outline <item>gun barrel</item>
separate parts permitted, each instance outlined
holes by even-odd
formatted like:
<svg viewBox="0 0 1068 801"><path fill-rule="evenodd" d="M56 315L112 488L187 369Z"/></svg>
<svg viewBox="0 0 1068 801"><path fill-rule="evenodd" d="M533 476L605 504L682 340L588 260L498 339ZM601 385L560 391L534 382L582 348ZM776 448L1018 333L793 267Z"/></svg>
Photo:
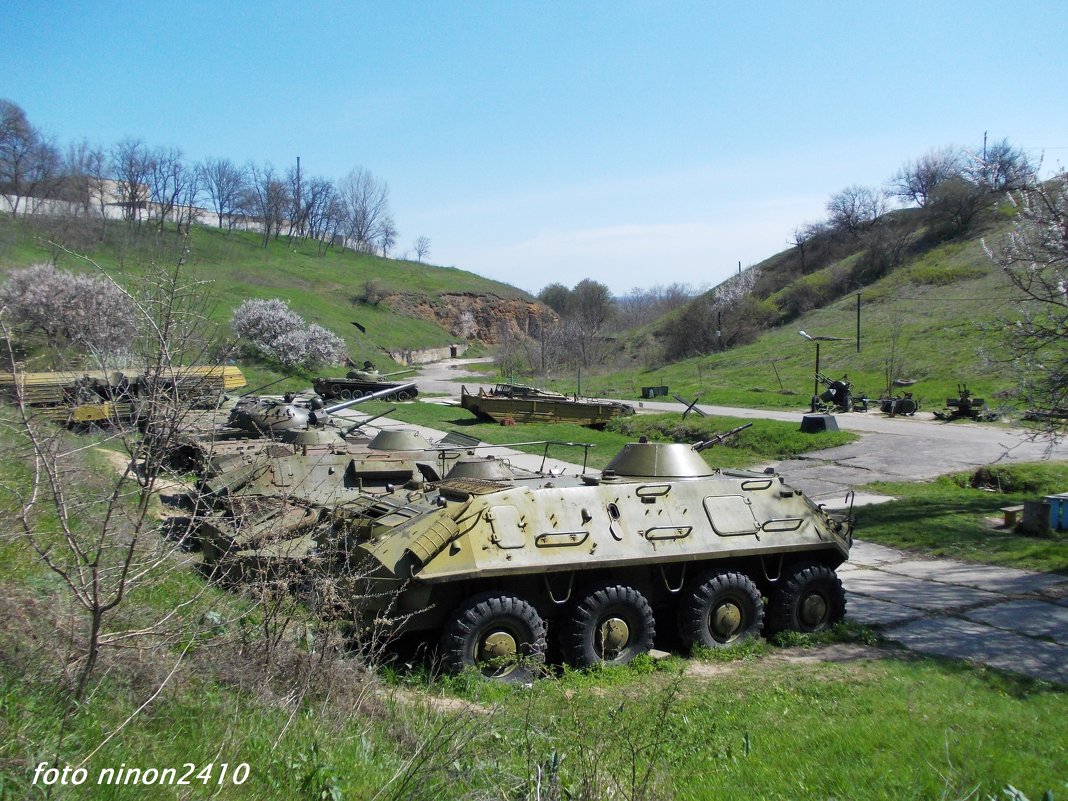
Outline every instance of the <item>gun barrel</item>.
<svg viewBox="0 0 1068 801"><path fill-rule="evenodd" d="M692 447L696 451L701 451L711 447L725 440L729 437L752 426L752 422L739 426L726 432L718 434L708 440L697 443Z"/></svg>
<svg viewBox="0 0 1068 801"><path fill-rule="evenodd" d="M389 377L411 373L416 372L415 368L410 368L397 371L381 374L381 377Z"/></svg>
<svg viewBox="0 0 1068 801"><path fill-rule="evenodd" d="M342 410L367 401L385 398L398 393L414 390L416 386L414 382L410 382L373 392L325 407L324 411L329 414Z"/></svg>

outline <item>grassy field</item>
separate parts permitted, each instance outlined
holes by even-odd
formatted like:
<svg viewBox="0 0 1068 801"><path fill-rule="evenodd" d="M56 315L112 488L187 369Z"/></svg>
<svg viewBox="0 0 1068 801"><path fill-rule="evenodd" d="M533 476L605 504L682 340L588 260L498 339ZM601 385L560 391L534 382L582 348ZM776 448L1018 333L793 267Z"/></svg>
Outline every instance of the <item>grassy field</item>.
<svg viewBox="0 0 1068 801"><path fill-rule="evenodd" d="M701 652L655 662L643 657L627 668L586 672L559 670L526 689L484 684L469 677L437 678L422 661L382 666L349 652L333 627L316 623L297 605L277 606L277 596L206 585L192 555L177 552L107 620L108 636L135 630L172 608L171 635L124 639L106 650L89 695L69 716L64 674L82 631L66 588L17 535L17 493L30 476L25 463L13 458L0 463L3 585L0 605L0 799L45 797L32 778L39 763L84 766L91 780L52 794L59 798L382 799L708 799L732 797L780 799L905 798L986 799L1010 783L1037 800L1045 790L1062 791L1068 744L1068 697L1063 688L879 646L873 632L848 627L820 639L792 637L786 646L759 643L730 652ZM95 783L104 770L124 766L145 770L194 767L193 784L183 788ZM781 440L770 427L738 449L713 448L734 460L766 459ZM85 459L78 497L86 501L107 485L107 472L92 450L79 450ZM420 422L461 419L459 409L406 403ZM897 526L917 537L930 521L902 500ZM684 422L676 414L626 420L656 435ZM1002 483L1032 490L1050 477L1023 472ZM514 437L517 429L474 423L463 430ZM20 440L3 427L0 444L15 454ZM709 430L722 430L736 421L701 420ZM629 438L629 434L580 430L578 434ZM66 449L98 441L72 435ZM825 648L847 658L825 662ZM224 762L231 778L219 781Z"/></svg>
<svg viewBox="0 0 1068 801"><path fill-rule="evenodd" d="M857 512L857 533L864 539L929 555L1048 572L1068 573L1068 533L1051 532L1048 536L1032 536L997 527L1004 517L999 509L1063 491L1068 485L1068 462L991 466L980 471L982 482L973 482L976 472L943 476L932 482L916 483L875 483L866 489L897 497L897 501L861 508Z"/></svg>
<svg viewBox="0 0 1068 801"><path fill-rule="evenodd" d="M800 433L796 424L764 420L751 421L726 417L715 417L683 419L680 414L641 415L615 419L602 431L569 424L545 424L537 423L509 426L483 421L460 407L418 402L402 404L369 402L360 405L360 410L369 414L395 409L389 416L393 419L446 431L455 430L491 444L505 444L546 440L590 444L588 465L598 469L604 467L624 445L645 434L655 441L663 441L696 443L752 421L752 427L735 435L730 441L702 451L702 455L712 467L750 468L785 459L807 451L837 446L853 441L857 436L848 432L823 432L813 435ZM582 463L583 448L555 444L550 450L550 456L567 461ZM524 446L518 449L533 453L543 453L543 446Z"/></svg>

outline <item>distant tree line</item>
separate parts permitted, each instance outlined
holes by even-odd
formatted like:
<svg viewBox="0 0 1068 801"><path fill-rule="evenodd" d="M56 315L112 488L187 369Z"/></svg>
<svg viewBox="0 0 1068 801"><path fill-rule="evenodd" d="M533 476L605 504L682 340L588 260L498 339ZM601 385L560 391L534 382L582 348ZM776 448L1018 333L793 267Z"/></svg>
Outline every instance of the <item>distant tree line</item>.
<svg viewBox="0 0 1068 801"><path fill-rule="evenodd" d="M281 173L270 164L238 163L229 158L208 158L199 163L189 160L179 148L148 145L139 139L128 138L108 147L82 140L62 150L53 139L31 124L21 106L0 98L0 194L8 196L8 208L14 214L56 209L61 203L66 214L99 220L101 239L109 218L116 217L139 224L148 223L161 229L169 223L187 231L208 210L214 224L223 229L252 228L261 232L264 246L281 236L318 241L321 253L338 242L360 251L388 256L397 244L398 232L390 207L388 185L363 167L356 167L339 180L303 174L296 165ZM428 254L430 239L420 236L413 245L420 261Z"/></svg>

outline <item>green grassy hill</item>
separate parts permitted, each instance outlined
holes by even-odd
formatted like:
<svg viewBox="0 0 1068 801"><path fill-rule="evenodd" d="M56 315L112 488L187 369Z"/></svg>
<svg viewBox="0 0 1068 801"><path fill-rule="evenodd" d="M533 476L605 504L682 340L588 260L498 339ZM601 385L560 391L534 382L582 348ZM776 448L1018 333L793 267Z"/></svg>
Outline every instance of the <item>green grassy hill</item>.
<svg viewBox="0 0 1068 801"><path fill-rule="evenodd" d="M746 406L806 408L813 390L815 345L798 334L801 329L812 335L843 338L820 344L821 372L834 379L847 374L857 392L879 398L894 378L916 381L909 388L927 410L941 409L947 398L957 394L957 383L964 383L995 408L1015 382L1010 359L1003 349L1002 331L1019 313L1019 298L983 248L983 239L996 244L1012 224L1003 216L969 237L913 248L896 268L873 282L842 292L842 277L864 256L861 250L846 251L828 264L805 274L789 268L792 251L777 254L760 265L767 294L759 301L784 322L763 332L751 343L652 367L635 365L584 378L584 393L638 397L642 386L663 385L690 398L699 393L704 402ZM802 312L787 311L784 300L807 290L838 297L825 305ZM647 343L671 320L666 319L637 334ZM860 347L856 346L858 293L860 297ZM556 382L573 389L574 375ZM732 334L725 318L724 337Z"/></svg>
<svg viewBox="0 0 1068 801"><path fill-rule="evenodd" d="M214 304L209 316L227 329L233 308L248 298L282 298L307 321L318 323L345 338L352 359L382 361L382 349L441 347L457 341L457 337L430 320L405 315L390 308L388 300L378 303L366 301L367 284L372 283L378 295L400 294L422 296L433 305L441 293L468 293L491 295L504 299L533 300L521 290L462 270L369 255L333 248L319 256L318 242L289 241L284 237L263 247L258 234L194 226L187 238L170 231L158 235L148 223L138 227L109 221L103 242L99 238L99 221L30 221L0 214L0 275L36 263L53 261L59 268L74 271L93 269L76 254L87 256L123 283L148 275L153 265L174 266L185 251L189 278L209 281ZM266 365L251 365L254 376L268 377ZM367 331L360 333L352 322L359 322Z"/></svg>

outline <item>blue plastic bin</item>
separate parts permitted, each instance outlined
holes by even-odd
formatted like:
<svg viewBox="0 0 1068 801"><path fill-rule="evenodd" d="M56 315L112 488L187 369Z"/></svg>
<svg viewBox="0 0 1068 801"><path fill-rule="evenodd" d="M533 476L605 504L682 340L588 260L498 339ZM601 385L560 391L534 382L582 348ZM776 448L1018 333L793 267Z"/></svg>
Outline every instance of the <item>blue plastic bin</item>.
<svg viewBox="0 0 1068 801"><path fill-rule="evenodd" d="M1063 531L1068 530L1068 493L1062 493L1044 497L1043 501L1050 505L1050 528L1057 531Z"/></svg>

